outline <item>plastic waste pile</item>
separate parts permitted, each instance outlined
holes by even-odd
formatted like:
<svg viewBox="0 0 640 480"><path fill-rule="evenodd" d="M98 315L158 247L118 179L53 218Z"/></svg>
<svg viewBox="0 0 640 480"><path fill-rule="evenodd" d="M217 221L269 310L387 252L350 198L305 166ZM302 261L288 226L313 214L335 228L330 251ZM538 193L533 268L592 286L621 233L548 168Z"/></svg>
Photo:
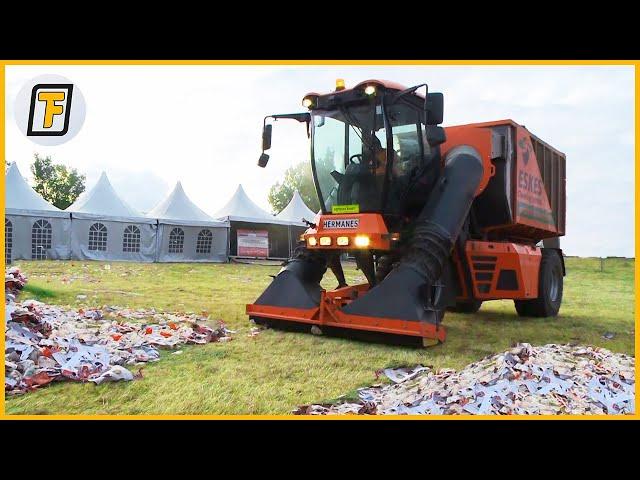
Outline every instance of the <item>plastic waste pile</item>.
<svg viewBox="0 0 640 480"><path fill-rule="evenodd" d="M359 401L333 404L301 406L292 413L308 415L357 414L407 414L411 415L434 414L523 414L534 415L549 414L634 414L635 390L635 358L597 347L553 344L534 346L522 343L507 351L471 364L458 372L448 369L434 371L429 367L419 366L414 368L388 369L383 372L393 383L389 385L376 385L358 390Z"/></svg>
<svg viewBox="0 0 640 480"><path fill-rule="evenodd" d="M26 276L22 274L18 267L13 267L6 270L5 275L5 302L14 302L18 294L23 288L27 281Z"/></svg>
<svg viewBox="0 0 640 480"><path fill-rule="evenodd" d="M108 381L131 380L142 377L141 368L135 375L127 368L159 360L161 348L173 349L186 344L201 344L230 341L233 332L227 329L223 322L218 321L216 326L211 326L208 318L190 314L167 313L141 309L133 310L116 307L104 307L100 309L73 309L49 305L33 300L15 302L15 292L22 288L26 280L17 269L6 272L5 339L5 395L14 395L23 393L59 380L89 381L98 384Z"/></svg>

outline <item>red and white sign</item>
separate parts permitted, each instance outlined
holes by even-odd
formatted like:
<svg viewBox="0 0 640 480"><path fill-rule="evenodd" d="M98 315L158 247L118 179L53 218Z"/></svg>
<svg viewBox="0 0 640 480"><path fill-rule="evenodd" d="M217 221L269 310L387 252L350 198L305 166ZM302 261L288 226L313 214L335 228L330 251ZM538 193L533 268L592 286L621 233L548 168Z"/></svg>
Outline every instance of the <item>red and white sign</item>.
<svg viewBox="0 0 640 480"><path fill-rule="evenodd" d="M268 257L269 248L268 231L264 230L247 230L237 229L237 252L238 256L259 257L264 258Z"/></svg>

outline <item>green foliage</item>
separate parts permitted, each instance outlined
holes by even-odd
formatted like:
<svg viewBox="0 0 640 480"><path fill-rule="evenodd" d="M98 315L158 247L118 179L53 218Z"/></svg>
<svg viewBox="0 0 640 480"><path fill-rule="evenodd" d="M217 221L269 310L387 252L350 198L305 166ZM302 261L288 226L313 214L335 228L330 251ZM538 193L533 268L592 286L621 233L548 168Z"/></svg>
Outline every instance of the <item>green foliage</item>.
<svg viewBox="0 0 640 480"><path fill-rule="evenodd" d="M291 200L296 189L306 204L314 213L321 209L312 176L311 166L309 162L304 162L286 169L285 177L282 183L278 182L271 187L268 197L269 202L275 214L281 212L288 204Z"/></svg>
<svg viewBox="0 0 640 480"><path fill-rule="evenodd" d="M51 203L58 208L65 209L72 204L85 189L85 184L86 176L79 174L77 170L73 168L69 168L61 164L54 164L49 156L42 158L36 152L31 169L35 183L34 188L43 198Z"/></svg>

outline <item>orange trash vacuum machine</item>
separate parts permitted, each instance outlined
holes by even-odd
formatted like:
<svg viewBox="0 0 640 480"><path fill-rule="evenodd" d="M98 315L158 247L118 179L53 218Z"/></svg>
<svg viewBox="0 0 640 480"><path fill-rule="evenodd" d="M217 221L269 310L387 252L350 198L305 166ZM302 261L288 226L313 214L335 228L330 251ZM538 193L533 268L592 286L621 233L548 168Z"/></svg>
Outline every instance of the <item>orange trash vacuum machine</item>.
<svg viewBox="0 0 640 480"><path fill-rule="evenodd" d="M484 300L513 299L518 315L537 317L557 316L561 305L565 270L559 237L565 235L565 156L510 119L443 128L443 94L429 93L426 83L409 88L390 81L368 80L348 89L338 79L335 91L326 94L308 93L303 99L304 113L271 115L264 118L261 168L267 165L273 121L289 118L305 124L310 141L313 178L322 209L315 219L302 219L309 225L293 254L260 297L245 309L250 318L259 324L358 337L391 337L428 346L445 340L446 332L442 322L445 310L467 313L477 312ZM342 254L352 255L368 283L347 286L341 263ZM339 283L334 290L324 290L319 283L329 268Z"/></svg>

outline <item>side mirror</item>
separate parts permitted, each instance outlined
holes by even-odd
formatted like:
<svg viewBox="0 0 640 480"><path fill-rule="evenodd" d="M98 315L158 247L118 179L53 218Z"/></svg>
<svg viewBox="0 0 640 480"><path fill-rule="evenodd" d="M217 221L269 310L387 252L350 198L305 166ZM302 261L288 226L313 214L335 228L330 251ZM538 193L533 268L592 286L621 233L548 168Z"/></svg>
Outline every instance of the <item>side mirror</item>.
<svg viewBox="0 0 640 480"><path fill-rule="evenodd" d="M425 99L424 110L425 108L425 125L437 125L443 122L443 117L444 101L442 93L428 93Z"/></svg>
<svg viewBox="0 0 640 480"><path fill-rule="evenodd" d="M430 146L434 147L443 143L446 141L446 134L444 128L442 127L430 125L425 125L426 135L426 139Z"/></svg>
<svg viewBox="0 0 640 480"><path fill-rule="evenodd" d="M265 124L263 128L262 141L262 148L263 152L270 149L271 145L272 133L272 124Z"/></svg>
<svg viewBox="0 0 640 480"><path fill-rule="evenodd" d="M311 120L311 115L308 113L296 113L292 114L285 114L269 115L265 117L263 121L262 144L262 153L258 161L258 165L263 168L266 167L269 160L269 155L264 152L271 148L272 132L272 124L267 124L267 119L271 118L275 120L280 119L292 119L302 123L302 122L306 122L308 136L309 134L309 124Z"/></svg>
<svg viewBox="0 0 640 480"><path fill-rule="evenodd" d="M260 168L265 168L269 160L269 155L263 152L260 157L258 161L258 166L262 167Z"/></svg>

